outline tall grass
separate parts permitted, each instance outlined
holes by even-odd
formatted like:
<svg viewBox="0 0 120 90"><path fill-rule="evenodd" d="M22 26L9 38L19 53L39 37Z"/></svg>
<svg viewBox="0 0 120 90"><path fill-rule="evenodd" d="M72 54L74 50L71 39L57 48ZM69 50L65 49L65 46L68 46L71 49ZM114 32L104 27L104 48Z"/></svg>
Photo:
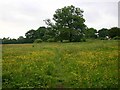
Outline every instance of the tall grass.
<svg viewBox="0 0 120 90"><path fill-rule="evenodd" d="M90 40L86 42L72 43L46 43L34 44L34 48L32 44L29 44L3 45L3 62L2 60L3 66L3 71L2 78L3 76L2 82L3 88L114 88L118 87L118 46L117 41L100 41L98 40L94 41L90 41Z"/></svg>

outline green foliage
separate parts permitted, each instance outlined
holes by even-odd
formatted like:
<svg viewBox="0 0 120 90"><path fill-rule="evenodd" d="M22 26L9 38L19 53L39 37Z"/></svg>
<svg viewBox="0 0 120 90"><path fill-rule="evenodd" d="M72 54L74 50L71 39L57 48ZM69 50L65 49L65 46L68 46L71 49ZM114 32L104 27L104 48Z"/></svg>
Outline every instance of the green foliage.
<svg viewBox="0 0 120 90"><path fill-rule="evenodd" d="M25 43L26 41L24 37L23 36L19 36L18 40L17 38L18 43Z"/></svg>
<svg viewBox="0 0 120 90"><path fill-rule="evenodd" d="M59 39L62 40L69 40L69 29L63 28L61 29L59 29L59 33L60 31L59 35Z"/></svg>
<svg viewBox="0 0 120 90"><path fill-rule="evenodd" d="M82 39L82 42L86 42L86 38L84 36Z"/></svg>
<svg viewBox="0 0 120 90"><path fill-rule="evenodd" d="M108 37L108 29L104 28L102 28L102 29L98 31L99 38L101 38L105 39L106 37L107 35Z"/></svg>
<svg viewBox="0 0 120 90"><path fill-rule="evenodd" d="M101 40L107 40L103 37L98 38Z"/></svg>
<svg viewBox="0 0 120 90"><path fill-rule="evenodd" d="M48 30L44 27L40 27L35 31L35 35L37 39L39 39L37 38L43 39L43 37L47 31Z"/></svg>
<svg viewBox="0 0 120 90"><path fill-rule="evenodd" d="M72 5L70 6L64 7L60 9L58 9L56 10L54 15L53 16L53 20L55 21L55 25L59 33L59 38L61 41L64 40L69 40L70 42L72 41L79 41L80 34L79 33L83 34L83 30L85 29L86 25L84 24L85 20L83 17L83 10L79 9L81 8L76 8ZM76 39L76 35L77 37L78 35L78 39L77 39L78 40L73 40L73 36L75 36L75 38ZM79 32L75 34L74 34L75 32Z"/></svg>
<svg viewBox="0 0 120 90"><path fill-rule="evenodd" d="M120 28L116 27L111 27L113 28L109 29L109 33L108 31L109 35L110 36L108 37L113 38L117 36L119 36L120 38Z"/></svg>
<svg viewBox="0 0 120 90"><path fill-rule="evenodd" d="M37 39L33 42L36 43L41 43L42 41L42 39Z"/></svg>
<svg viewBox="0 0 120 90"><path fill-rule="evenodd" d="M16 44L19 42L15 39L11 39L10 37L6 38L3 38L2 41L3 44L14 44L12 43Z"/></svg>
<svg viewBox="0 0 120 90"><path fill-rule="evenodd" d="M42 39L44 40L42 41L46 41L50 38L52 37L49 35L44 35Z"/></svg>
<svg viewBox="0 0 120 90"><path fill-rule="evenodd" d="M32 29L28 31L25 33L26 38L29 39L36 39L36 35L35 30Z"/></svg>
<svg viewBox="0 0 120 90"><path fill-rule="evenodd" d="M118 36L116 36L112 39L116 40L120 40L120 37Z"/></svg>
<svg viewBox="0 0 120 90"><path fill-rule="evenodd" d="M76 42L80 42L82 38L82 35L74 35L72 36L73 40L71 41Z"/></svg>
<svg viewBox="0 0 120 90"><path fill-rule="evenodd" d="M69 43L69 40L63 40L63 43Z"/></svg>
<svg viewBox="0 0 120 90"><path fill-rule="evenodd" d="M85 30L84 31L85 37L88 38L97 38L96 34L97 32L97 30L93 28L89 28Z"/></svg>
<svg viewBox="0 0 120 90"><path fill-rule="evenodd" d="M55 42L55 39L54 38L50 38L46 41L51 42Z"/></svg>

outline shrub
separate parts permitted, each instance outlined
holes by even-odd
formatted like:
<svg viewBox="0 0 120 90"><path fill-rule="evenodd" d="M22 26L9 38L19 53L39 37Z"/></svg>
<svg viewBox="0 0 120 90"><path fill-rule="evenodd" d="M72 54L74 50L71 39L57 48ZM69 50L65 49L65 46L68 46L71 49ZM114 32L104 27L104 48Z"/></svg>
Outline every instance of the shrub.
<svg viewBox="0 0 120 90"><path fill-rule="evenodd" d="M86 40L86 39L83 34L79 34L81 35L73 35L72 38L73 40L71 41L76 42L85 42Z"/></svg>
<svg viewBox="0 0 120 90"><path fill-rule="evenodd" d="M36 43L41 43L42 41L42 39L37 39L33 42Z"/></svg>
<svg viewBox="0 0 120 90"><path fill-rule="evenodd" d="M101 40L107 40L103 37L98 38Z"/></svg>
<svg viewBox="0 0 120 90"><path fill-rule="evenodd" d="M52 37L49 35L44 35L42 39L44 41L46 41L50 38Z"/></svg>
<svg viewBox="0 0 120 90"><path fill-rule="evenodd" d="M82 42L86 42L86 38L84 36L82 39Z"/></svg>
<svg viewBox="0 0 120 90"><path fill-rule="evenodd" d="M118 36L116 36L112 39L116 40L120 40L120 37Z"/></svg>
<svg viewBox="0 0 120 90"><path fill-rule="evenodd" d="M55 39L54 38L50 38L46 41L51 42L55 42Z"/></svg>
<svg viewBox="0 0 120 90"><path fill-rule="evenodd" d="M68 40L63 40L64 43L68 43L70 41Z"/></svg>

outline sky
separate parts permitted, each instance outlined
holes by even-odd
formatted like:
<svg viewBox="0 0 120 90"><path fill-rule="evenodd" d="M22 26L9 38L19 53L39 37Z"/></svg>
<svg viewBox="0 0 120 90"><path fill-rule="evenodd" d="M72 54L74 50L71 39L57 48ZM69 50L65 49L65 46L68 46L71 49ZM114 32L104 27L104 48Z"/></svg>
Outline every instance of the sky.
<svg viewBox="0 0 120 90"><path fill-rule="evenodd" d="M84 11L83 15L85 20L86 20L85 23L90 29L92 27L98 30L105 28L118 27L118 1L120 0L0 0L0 38L6 37L15 38L17 39L20 36L24 36L25 38L25 33L30 30L32 29L36 30L41 26L46 26L45 22L42 20L48 19L52 19L53 17L53 15L58 8L63 8L64 6L68 6L73 5L76 7L78 7Z"/></svg>

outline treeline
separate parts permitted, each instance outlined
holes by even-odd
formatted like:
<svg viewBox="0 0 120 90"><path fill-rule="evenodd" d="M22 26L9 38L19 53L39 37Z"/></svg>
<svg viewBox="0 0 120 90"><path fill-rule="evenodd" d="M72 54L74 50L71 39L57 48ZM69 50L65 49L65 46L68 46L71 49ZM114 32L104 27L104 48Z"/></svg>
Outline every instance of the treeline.
<svg viewBox="0 0 120 90"><path fill-rule="evenodd" d="M17 39L12 39L8 37L9 38L3 38L2 41L3 44L17 44L28 43L32 43L36 41L34 40L40 40L37 42L44 42L42 41L47 42L56 42L61 40L59 36L58 38L57 36L56 38L55 35L54 31L52 31L52 29L44 27L40 27L36 30L33 30L33 29L26 32L25 35L26 37L25 38L22 36L21 36ZM100 30L97 31L97 30L93 28L89 28L85 30L84 31L83 37L85 38L83 38L80 37L75 39L73 40L77 40L75 41L76 43L78 38L78 41L85 41L87 39L95 39L106 40L110 39L108 40L112 39L116 40L120 39L120 28L116 27L112 27L114 28L108 29L104 28ZM65 37L67 38L67 36L66 34L64 37L60 37L62 38L64 38L63 40L63 42L69 40L67 39L66 40Z"/></svg>
<svg viewBox="0 0 120 90"><path fill-rule="evenodd" d="M84 24L85 20L83 17L83 13L84 11L79 8L77 8L72 5L70 6L65 7L56 10L54 16L53 14L53 19L55 23L51 22L51 20L49 19L44 20L47 25L47 27L40 27L36 30L32 29L28 31L25 33L25 37L21 36L17 39L3 38L2 41L3 44L27 43L40 42L59 42L57 41L62 42L66 41L69 42L76 42L87 41L85 40L89 38L96 39L103 39L101 40L108 39L119 39L120 33L120 28L116 27L112 27L111 29L102 28L101 30L97 30L93 28L89 28Z"/></svg>

